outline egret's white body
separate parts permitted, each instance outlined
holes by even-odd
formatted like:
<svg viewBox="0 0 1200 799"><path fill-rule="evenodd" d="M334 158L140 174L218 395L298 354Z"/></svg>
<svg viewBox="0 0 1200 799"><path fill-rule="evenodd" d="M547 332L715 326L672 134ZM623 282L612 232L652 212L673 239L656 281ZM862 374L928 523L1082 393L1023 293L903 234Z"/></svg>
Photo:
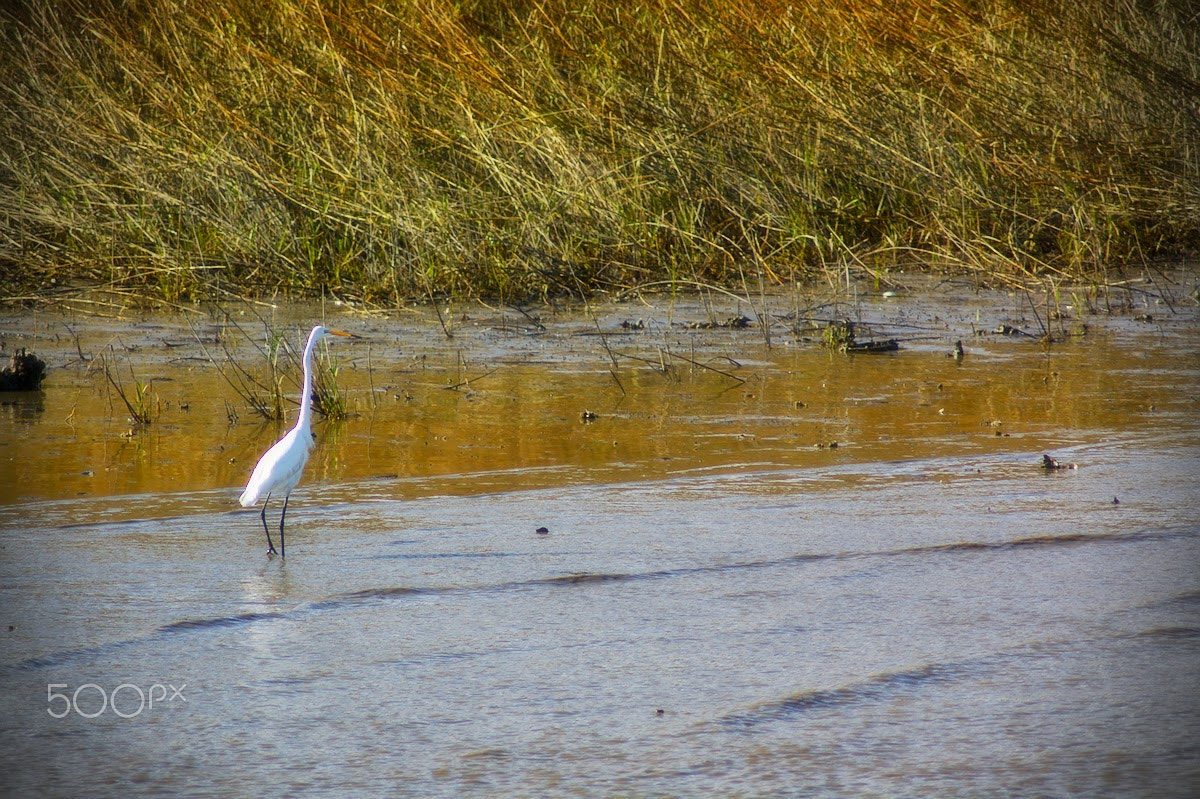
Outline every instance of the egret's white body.
<svg viewBox="0 0 1200 799"><path fill-rule="evenodd" d="M263 499L262 520L267 536L270 554L276 552L267 525L265 514L271 496L282 494L285 498L280 520L281 557L285 554L284 522L290 493L298 484L314 444L311 429L313 379L312 362L315 347L321 339L331 336L353 336L340 330L329 330L318 324L311 331L303 353L303 383L299 415L295 426L269 449L259 460L239 500L242 507L251 507Z"/></svg>
<svg viewBox="0 0 1200 799"><path fill-rule="evenodd" d="M242 507L249 507L272 494L289 494L298 484L314 443L307 421L303 427L297 425L272 446L259 460L243 493L239 496Z"/></svg>

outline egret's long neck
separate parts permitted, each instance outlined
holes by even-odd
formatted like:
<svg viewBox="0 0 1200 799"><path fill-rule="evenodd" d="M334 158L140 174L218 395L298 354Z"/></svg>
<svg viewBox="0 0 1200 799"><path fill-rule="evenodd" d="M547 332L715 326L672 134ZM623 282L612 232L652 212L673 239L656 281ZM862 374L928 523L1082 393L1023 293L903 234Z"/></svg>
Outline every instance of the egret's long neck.
<svg viewBox="0 0 1200 799"><path fill-rule="evenodd" d="M313 383L313 368L312 364L314 353L318 338L314 332L309 338L306 344L302 359L303 375L303 383L300 409L296 427L306 429L311 427Z"/></svg>

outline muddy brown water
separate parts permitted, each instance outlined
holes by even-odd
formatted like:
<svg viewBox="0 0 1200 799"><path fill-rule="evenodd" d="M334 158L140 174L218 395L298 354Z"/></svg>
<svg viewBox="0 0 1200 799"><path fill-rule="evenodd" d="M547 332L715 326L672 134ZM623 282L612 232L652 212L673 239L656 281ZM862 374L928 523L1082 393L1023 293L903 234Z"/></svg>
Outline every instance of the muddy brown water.
<svg viewBox="0 0 1200 799"><path fill-rule="evenodd" d="M0 733L5 794L36 795L768 796L1190 796L1200 777L1200 526L1196 489L1200 450L1200 318L1186 272L1167 283L1129 285L1104 297L1063 291L1052 319L1044 298L950 282L911 291L777 294L755 303L715 293L568 306L414 308L375 313L339 306L193 308L181 313L8 312L0 318L4 348L30 347L51 367L43 392L0 396L0 564L3 595ZM260 346L272 329L296 347L318 319L365 337L328 346L350 417L316 424L317 448L288 509L288 562L267 557L258 514L235 503L254 462L295 417L297 369L282 370L287 423L263 422L215 365L232 359L256 376L269 374ZM899 352L850 355L828 349L809 321L855 319L860 337L899 338ZM153 423L135 426L102 366L127 390L144 384ZM1068 469L1041 469L1045 453Z"/></svg>

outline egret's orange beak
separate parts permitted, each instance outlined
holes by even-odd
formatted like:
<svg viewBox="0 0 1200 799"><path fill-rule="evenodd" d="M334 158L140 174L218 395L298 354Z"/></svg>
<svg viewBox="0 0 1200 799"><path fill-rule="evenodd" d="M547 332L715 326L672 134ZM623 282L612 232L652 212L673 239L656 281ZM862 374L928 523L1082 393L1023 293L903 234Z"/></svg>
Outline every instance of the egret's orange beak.
<svg viewBox="0 0 1200 799"><path fill-rule="evenodd" d="M326 329L326 332L330 335L345 337L356 338L363 338L357 335L340 330L332 329Z"/></svg>

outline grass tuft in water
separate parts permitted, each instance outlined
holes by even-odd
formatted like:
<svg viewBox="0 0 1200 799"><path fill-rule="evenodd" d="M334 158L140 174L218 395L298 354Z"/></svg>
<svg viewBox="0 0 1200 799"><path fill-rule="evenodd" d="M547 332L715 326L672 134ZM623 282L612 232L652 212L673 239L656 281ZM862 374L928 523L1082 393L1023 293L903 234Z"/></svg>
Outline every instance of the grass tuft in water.
<svg viewBox="0 0 1200 799"><path fill-rule="evenodd" d="M210 351L194 327L193 332L209 361L239 398L257 414L270 421L282 421L285 417L285 403L297 401L289 399L291 393L298 393L303 383L299 376L302 372L301 351L291 345L287 330L260 319L264 332L262 337L252 335L227 315L225 331L219 338L221 353L220 358ZM340 363L324 345L314 355L313 409L328 419L346 419L351 413L348 402L338 387L337 380ZM248 344L259 356L257 364L248 364L236 352ZM231 421L237 418L236 408L226 412Z"/></svg>
<svg viewBox="0 0 1200 799"><path fill-rule="evenodd" d="M110 357L115 355L115 350L110 349L109 355L101 354L99 359L103 373L109 386L129 412L131 421L138 426L147 426L153 423L161 411L161 406L157 394L152 394L152 382L140 382L130 367L132 382L127 386L120 376L117 368L110 363Z"/></svg>

